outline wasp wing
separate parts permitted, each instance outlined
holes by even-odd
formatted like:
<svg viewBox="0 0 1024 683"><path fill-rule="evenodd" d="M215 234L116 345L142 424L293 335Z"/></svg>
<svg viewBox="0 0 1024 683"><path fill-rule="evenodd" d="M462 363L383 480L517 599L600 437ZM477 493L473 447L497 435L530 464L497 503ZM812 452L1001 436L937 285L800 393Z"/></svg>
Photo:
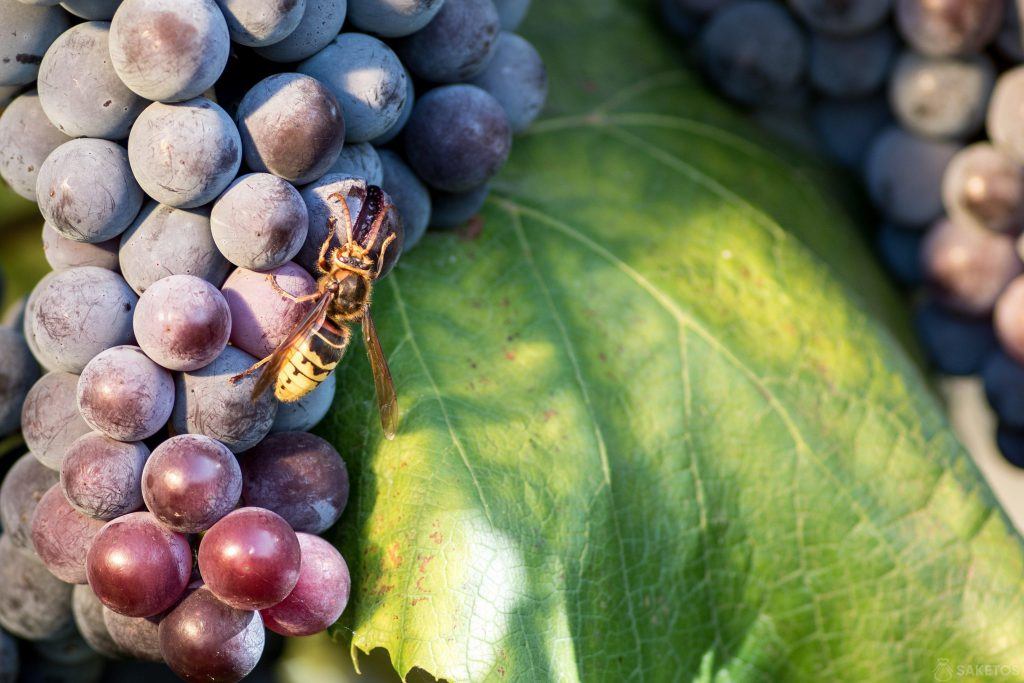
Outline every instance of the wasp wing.
<svg viewBox="0 0 1024 683"><path fill-rule="evenodd" d="M332 295L326 291L304 320L274 352L269 358L254 387L252 395L253 400L259 399L276 381L280 372L286 364L294 349L308 342L312 337L324 324Z"/></svg>
<svg viewBox="0 0 1024 683"><path fill-rule="evenodd" d="M392 376L385 356L381 347L370 311L368 307L362 312L363 334L373 374L382 427L385 435L388 440L394 439L398 426L398 413L397 398Z"/></svg>

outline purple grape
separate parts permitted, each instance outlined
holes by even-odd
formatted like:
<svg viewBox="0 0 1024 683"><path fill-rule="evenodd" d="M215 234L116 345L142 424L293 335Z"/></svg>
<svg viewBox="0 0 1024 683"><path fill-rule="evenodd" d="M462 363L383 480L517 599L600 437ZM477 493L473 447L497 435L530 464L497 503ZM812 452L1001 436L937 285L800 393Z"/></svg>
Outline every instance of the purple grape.
<svg viewBox="0 0 1024 683"><path fill-rule="evenodd" d="M929 231L922 246L922 261L927 279L945 306L966 315L986 315L991 313L998 297L1008 285L1024 268L1016 252L1013 238L1007 235L956 224L946 218L936 223Z"/></svg>
<svg viewBox="0 0 1024 683"><path fill-rule="evenodd" d="M48 223L44 223L42 231L42 245L47 262L55 270L78 267L92 266L114 271L119 270L118 257L119 239L113 239L95 244L77 242L66 238L57 231Z"/></svg>
<svg viewBox="0 0 1024 683"><path fill-rule="evenodd" d="M53 576L32 552L15 547L6 534L0 537L0 587L0 626L15 636L29 640L51 640L67 634L73 626L70 604L72 586Z"/></svg>
<svg viewBox="0 0 1024 683"><path fill-rule="evenodd" d="M895 17L897 25L905 40L916 50L926 55L937 56L964 55L980 51L994 38L1001 25L1004 0L895 0Z"/></svg>
<svg viewBox="0 0 1024 683"><path fill-rule="evenodd" d="M238 44L253 47L272 45L285 39L298 28L306 9L306 0L216 0L225 18L232 41Z"/></svg>
<svg viewBox="0 0 1024 683"><path fill-rule="evenodd" d="M294 589L284 601L261 612L267 628L279 634L290 637L310 636L322 632L337 621L347 605L350 594L351 580L348 567L341 554L328 542L316 536L304 533L297 533L301 555L301 567L298 581Z"/></svg>
<svg viewBox="0 0 1024 683"><path fill-rule="evenodd" d="M500 18L492 0L446 0L437 14L423 29L399 41L396 48L404 63L414 75L424 80L439 83L454 83L464 81L480 73L493 57L501 27Z"/></svg>
<svg viewBox="0 0 1024 683"><path fill-rule="evenodd" d="M266 357L279 347L305 318L313 306L312 302L296 303L274 291L270 276L274 276L279 286L285 291L295 296L306 296L316 291L316 283L308 273L294 263L289 263L266 274L239 268L229 277L222 290L232 315L231 344L258 358Z"/></svg>
<svg viewBox="0 0 1024 683"><path fill-rule="evenodd" d="M303 74L284 73L274 75L259 82L245 96L238 108L237 119L247 166L255 171L266 171L299 184L308 183L324 175L337 159L350 128L347 114L327 83Z"/></svg>
<svg viewBox="0 0 1024 683"><path fill-rule="evenodd" d="M288 596L298 581L301 557L299 543L295 533L284 519L269 510L246 507L230 513L214 525L203 537L199 547L198 560L201 573L210 591L223 602L237 609L259 610L278 604Z"/></svg>
<svg viewBox="0 0 1024 683"><path fill-rule="evenodd" d="M262 618L255 612L231 607L221 602L207 586L195 591L161 622L159 632L161 650L169 667L185 681L214 681L228 683L242 680L256 667L262 655L265 643L265 633Z"/></svg>
<svg viewBox="0 0 1024 683"><path fill-rule="evenodd" d="M235 124L221 107L208 99L198 97L182 102L167 104L156 102L151 104L140 114L131 131L128 142L128 158L138 183L149 196L165 205L181 208L195 208L211 202L229 186L239 171L242 155L242 142Z"/></svg>
<svg viewBox="0 0 1024 683"><path fill-rule="evenodd" d="M996 335L1004 351L1018 362L1024 363L1024 277L1016 277L1001 293L995 305L994 324Z"/></svg>
<svg viewBox="0 0 1024 683"><path fill-rule="evenodd" d="M15 98L0 114L0 176L19 196L35 202L38 170L52 151L71 139L52 125L42 110L38 95L34 90Z"/></svg>
<svg viewBox="0 0 1024 683"><path fill-rule="evenodd" d="M237 179L214 205L211 216L212 233L218 248L225 257L236 266L257 271L266 271L281 267L297 255L305 241L308 231L308 212L300 194L291 184L276 176L264 173L253 173Z"/></svg>
<svg viewBox="0 0 1024 683"><path fill-rule="evenodd" d="M110 57L117 74L129 88L146 99L167 102L183 101L195 98L214 85L226 67L230 46L230 40L225 19L213 0L124 0L113 19L110 37Z"/></svg>
<svg viewBox="0 0 1024 683"><path fill-rule="evenodd" d="M948 310L932 301L925 301L918 309L915 322L919 333L919 337L930 360L940 372L953 375L972 375L979 372L988 356L997 347L991 317L964 316Z"/></svg>
<svg viewBox="0 0 1024 683"><path fill-rule="evenodd" d="M28 393L22 411L22 432L27 445L33 455L49 469L59 471L67 450L76 439L92 430L81 416L77 404L78 375L58 371L45 374Z"/></svg>
<svg viewBox="0 0 1024 683"><path fill-rule="evenodd" d="M868 96L879 89L888 77L897 45L894 33L887 27L883 27L865 34L847 37L837 37L824 34L813 34L810 44L809 75L811 83L818 92L830 97L848 99Z"/></svg>
<svg viewBox="0 0 1024 683"><path fill-rule="evenodd" d="M90 426L112 438L122 441L140 441L156 434L169 420L175 401L174 380L169 372L149 359L140 348L133 346L118 346L97 355L84 369L80 378L77 393L80 412Z"/></svg>
<svg viewBox="0 0 1024 683"><path fill-rule="evenodd" d="M20 457L7 473L0 488L0 521L5 535L13 545L21 549L32 551L31 532L31 522L36 508L43 495L59 481L58 474L43 465L29 453Z"/></svg>
<svg viewBox="0 0 1024 683"><path fill-rule="evenodd" d="M83 584L87 582L86 559L95 538L103 526L103 522L83 515L70 505L59 484L50 488L39 501L32 519L32 536L33 546L38 557L52 574L61 580L73 584Z"/></svg>
<svg viewBox="0 0 1024 683"><path fill-rule="evenodd" d="M234 453L239 453L255 446L268 434L276 415L277 403L269 391L254 401L252 394L258 375L250 376L237 383L230 382L231 378L248 369L256 361L253 357L237 348L228 346L214 362L199 371L183 373L176 378L177 393L171 424L174 434L201 434L220 441Z"/></svg>
<svg viewBox="0 0 1024 683"><path fill-rule="evenodd" d="M72 609L75 623L79 632L91 648L104 657L117 659L126 654L113 638L104 620L104 606L88 585L75 585L72 594Z"/></svg>
<svg viewBox="0 0 1024 683"><path fill-rule="evenodd" d="M43 55L49 47L70 25L69 17L58 7L30 5L12 0L4 0L0 5L0 24L4 30L4 39L0 44L0 86L26 85L36 80Z"/></svg>
<svg viewBox="0 0 1024 683"><path fill-rule="evenodd" d="M408 251L420 241L430 222L431 214L431 199L429 191L412 170L398 154L390 150L382 150L380 153L383 175L381 186L393 200L403 221L405 235L403 249Z"/></svg>
<svg viewBox="0 0 1024 683"><path fill-rule="evenodd" d="M424 28L435 17L445 0L349 0L349 17L352 24L361 30L371 34L393 38L412 34Z"/></svg>
<svg viewBox="0 0 1024 683"><path fill-rule="evenodd" d="M366 142L386 133L401 117L408 91L407 74L400 60L391 49L377 38L362 33L343 33L326 47L299 65L300 72L321 82L335 95L344 115L346 142ZM329 163L320 174L326 173Z"/></svg>
<svg viewBox="0 0 1024 683"><path fill-rule="evenodd" d="M881 260L888 270L900 284L909 287L915 287L922 284L924 280L924 274L920 257L921 249L924 233L916 229L906 229L885 222L879 230L876 241Z"/></svg>
<svg viewBox="0 0 1024 683"><path fill-rule="evenodd" d="M211 232L210 213L208 209L178 209L153 202L144 207L136 221L122 236L119 253L120 268L125 278L137 294L141 294L154 283L170 275L181 274L194 275L220 288L228 274L231 265L218 251Z"/></svg>
<svg viewBox="0 0 1024 683"><path fill-rule="evenodd" d="M986 126L989 137L995 146L1011 156L1019 163L1024 163L1024 131L1019 124L1024 110L1024 65L1003 72L997 79L988 107Z"/></svg>
<svg viewBox="0 0 1024 683"><path fill-rule="evenodd" d="M942 58L926 57L906 50L896 63L889 84L889 101L897 118L904 127L917 134L938 139L953 139L969 137L979 131L984 121L986 109L995 79L995 72L992 62L987 56L977 55L961 58Z"/></svg>
<svg viewBox="0 0 1024 683"><path fill-rule="evenodd" d="M152 617L165 611L176 603L188 585L192 571L192 551L185 536L165 529L151 513L135 512L107 523L96 536L88 555L88 583L105 606L122 615L132 617Z"/></svg>
<svg viewBox="0 0 1024 683"><path fill-rule="evenodd" d="M27 394L40 376L40 370L20 330L0 327L0 436L9 434L17 430L20 423L22 407Z"/></svg>
<svg viewBox="0 0 1024 683"><path fill-rule="evenodd" d="M159 521L172 530L182 533L199 533L207 530L237 506L242 490L242 474L234 454L221 443L202 435L178 435L170 438L155 449L145 468L142 481L142 491L147 507Z"/></svg>
<svg viewBox="0 0 1024 683"><path fill-rule="evenodd" d="M492 96L479 88L469 85L443 86L427 93L417 103L405 133L406 152L410 165L425 182L433 188L448 192L464 192L482 185L492 178L507 161L511 147L512 135L508 120L500 103Z"/></svg>
<svg viewBox="0 0 1024 683"><path fill-rule="evenodd" d="M316 53L332 41L339 33L346 17L347 4L346 0L306 0L306 8L298 27L287 37L272 45L256 48L256 53L265 59L277 62L298 62Z"/></svg>
<svg viewBox="0 0 1024 683"><path fill-rule="evenodd" d="M789 0L789 5L796 14L814 30L827 34L839 36L847 36L860 35L881 23L885 18L892 5L892 0L854 0L849 2L830 0Z"/></svg>
<svg viewBox="0 0 1024 683"><path fill-rule="evenodd" d="M232 328L231 312L221 292L209 282L190 275L173 275L153 283L140 297L134 317L134 332L140 346L147 356L158 364L170 370L187 371L197 370L211 363L226 347Z"/></svg>
<svg viewBox="0 0 1024 683"><path fill-rule="evenodd" d="M376 148L371 143L352 143L344 146L338 159L328 171L328 175L340 175L364 179L367 185L380 185L383 180L383 169L379 154Z"/></svg>
<svg viewBox="0 0 1024 683"><path fill-rule="evenodd" d="M451 193L436 191L431 192L432 202L432 210L430 227L438 229L449 229L458 227L464 224L480 212L491 191L490 184L485 184L462 193Z"/></svg>
<svg viewBox="0 0 1024 683"><path fill-rule="evenodd" d="M103 620L111 639L125 656L141 661L163 663L163 658L159 644L159 625L154 619L126 616L103 606Z"/></svg>
<svg viewBox="0 0 1024 683"><path fill-rule="evenodd" d="M61 488L68 502L79 512L95 519L108 521L140 509L143 504L141 485L143 468L151 452L143 443L125 443L116 441L96 431L81 437L72 444L61 466L60 477Z"/></svg>
<svg viewBox="0 0 1024 683"><path fill-rule="evenodd" d="M268 509L280 515L296 531L318 534L327 530L339 519L347 503L350 483L346 466L338 452L326 441L312 434L292 432L271 435L258 446L244 454L241 462L243 482L242 501L247 506Z"/></svg>
<svg viewBox="0 0 1024 683"><path fill-rule="evenodd" d="M329 411L334 401L337 384L337 377L336 373L331 373L323 383L311 392L296 402L280 404L270 433L308 431L321 422Z"/></svg>
<svg viewBox="0 0 1024 683"><path fill-rule="evenodd" d="M51 46L44 57L40 66L38 85L40 103L50 121L62 131L72 137L92 137L118 141L127 138L130 128L147 103L123 84L111 64L108 46L110 23L91 21L74 27L60 36Z"/></svg>
<svg viewBox="0 0 1024 683"><path fill-rule="evenodd" d="M837 100L821 99L812 106L810 113L813 126L825 151L838 162L851 169L860 169L866 152L879 132L891 122L891 115L886 98L879 96L855 100Z"/></svg>
<svg viewBox="0 0 1024 683"><path fill-rule="evenodd" d="M1024 224L1024 169L1008 155L986 142L979 142L965 148L956 154L947 167L943 180L943 201L947 212L957 223L1002 232L1017 232Z"/></svg>
<svg viewBox="0 0 1024 683"><path fill-rule="evenodd" d="M74 139L59 146L46 158L39 170L36 180L36 196L42 216L62 235L76 241L96 243L111 239L123 233L137 216L142 204L143 194L133 175L124 148L113 142L94 139Z"/></svg>
<svg viewBox="0 0 1024 683"><path fill-rule="evenodd" d="M506 31L515 31L526 17L532 0L495 0L494 3L499 14L502 29ZM698 11L702 10L707 14L732 0L674 0L679 4L692 11Z"/></svg>

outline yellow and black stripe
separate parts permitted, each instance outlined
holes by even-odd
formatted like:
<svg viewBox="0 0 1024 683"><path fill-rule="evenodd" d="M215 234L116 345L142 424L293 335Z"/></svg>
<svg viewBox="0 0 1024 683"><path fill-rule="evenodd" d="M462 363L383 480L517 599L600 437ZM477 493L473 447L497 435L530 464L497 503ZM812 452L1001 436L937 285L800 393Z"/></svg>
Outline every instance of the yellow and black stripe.
<svg viewBox="0 0 1024 683"><path fill-rule="evenodd" d="M348 329L336 330L324 326L312 334L308 339L292 349L288 359L278 374L275 395L279 401L289 403L298 401L318 387L337 366L344 354L350 335Z"/></svg>

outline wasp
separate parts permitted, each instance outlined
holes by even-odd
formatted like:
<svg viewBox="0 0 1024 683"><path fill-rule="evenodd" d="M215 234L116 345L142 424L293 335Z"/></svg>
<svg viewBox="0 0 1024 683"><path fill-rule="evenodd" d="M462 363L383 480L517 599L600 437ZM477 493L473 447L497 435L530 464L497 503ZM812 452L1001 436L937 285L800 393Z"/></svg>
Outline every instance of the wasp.
<svg viewBox="0 0 1024 683"><path fill-rule="evenodd" d="M315 302L308 315L273 353L231 380L235 383L264 369L253 388L253 400L257 400L273 385L276 399L288 403L297 401L318 387L335 369L344 356L352 335L351 326L360 321L373 375L382 426L387 439L393 439L397 430L398 416L397 399L390 370L378 338L370 310L374 283L386 273L400 252L404 235L400 220L391 220L398 215L384 192L377 186L355 186L345 195L339 192L328 197L328 202L339 200L345 222L344 242L332 249L337 230L337 217L333 214L328 220L328 234L320 249L317 265L320 275L316 292L306 296L297 297L284 290L273 275L268 276L275 292L296 303ZM349 196L360 200L361 206L354 221L348 203Z"/></svg>

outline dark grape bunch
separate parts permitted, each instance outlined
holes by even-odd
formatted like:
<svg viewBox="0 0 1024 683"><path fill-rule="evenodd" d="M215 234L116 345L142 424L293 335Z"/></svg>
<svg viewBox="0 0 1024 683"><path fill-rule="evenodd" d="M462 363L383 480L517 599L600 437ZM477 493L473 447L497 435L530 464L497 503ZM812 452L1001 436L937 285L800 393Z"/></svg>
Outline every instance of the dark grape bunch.
<svg viewBox="0 0 1024 683"><path fill-rule="evenodd" d="M536 119L548 95L545 67L534 46L514 32L527 14L527 0L0 0L0 176L15 192L40 206L44 254L52 268L0 329L0 439L20 429L28 452L13 464L0 488L0 628L55 652L86 681L96 667L85 653L164 662L184 680L238 681L252 671L264 650L266 629L287 636L313 635L334 623L347 605L351 580L343 556L319 536L338 521L346 507L349 485L345 464L335 447L309 432L326 416L338 388L334 374L299 402L279 404L272 394L252 397L257 376L228 381L276 349L309 314L313 303L292 300L316 291L315 262L332 218L345 225L337 191L356 217L369 185L382 187L404 227L396 256L420 242L428 228L456 228L481 210L492 180L508 159L513 137ZM0 630L0 682L16 667L11 639Z"/></svg>
<svg viewBox="0 0 1024 683"><path fill-rule="evenodd" d="M725 95L751 110L754 118L812 151L821 151L860 175L880 217L876 241L881 258L898 282L918 293L916 323L923 346L940 373L982 376L990 403L999 420L997 441L1006 459L1024 468L1024 136L1024 41L1020 24L1024 0L661 0L663 15L675 33L694 46L708 79Z"/></svg>

